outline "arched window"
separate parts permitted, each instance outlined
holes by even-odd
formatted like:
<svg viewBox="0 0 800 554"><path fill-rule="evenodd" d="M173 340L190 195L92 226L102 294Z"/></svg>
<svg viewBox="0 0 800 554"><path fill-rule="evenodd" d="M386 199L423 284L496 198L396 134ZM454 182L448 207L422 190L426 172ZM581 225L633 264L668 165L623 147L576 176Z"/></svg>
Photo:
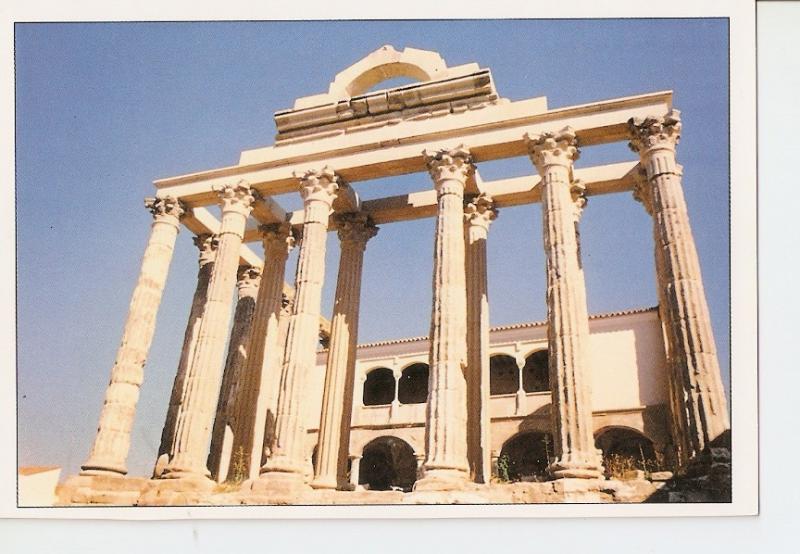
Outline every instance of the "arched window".
<svg viewBox="0 0 800 554"><path fill-rule="evenodd" d="M359 484L363 485L370 490L402 490L407 492L411 490L416 479L417 469L417 461L413 450L409 444L400 438L389 436L383 436L373 440L364 447L359 472Z"/></svg>
<svg viewBox="0 0 800 554"><path fill-rule="evenodd" d="M498 354L490 358L490 395L513 394L519 389L519 370L515 358L507 355Z"/></svg>
<svg viewBox="0 0 800 554"><path fill-rule="evenodd" d="M394 400L395 390L395 380L392 370L385 368L377 368L368 372L363 388L363 402L365 406L380 405L390 404Z"/></svg>
<svg viewBox="0 0 800 554"><path fill-rule="evenodd" d="M548 351L545 349L533 353L528 356L522 371L523 381L523 387L526 392L538 392L550 390L548 360Z"/></svg>
<svg viewBox="0 0 800 554"><path fill-rule="evenodd" d="M416 404L427 402L428 390L429 366L424 363L415 363L405 368L402 372L398 385L398 399L401 404Z"/></svg>
<svg viewBox="0 0 800 554"><path fill-rule="evenodd" d="M625 427L611 427L598 434L595 441L595 446L603 451L603 464L608 475L617 477L621 476L625 470L634 469L649 471L655 471L659 469L652 441L636 430Z"/></svg>
<svg viewBox="0 0 800 554"><path fill-rule="evenodd" d="M534 432L525 432L510 438L503 446L497 462L498 477L502 480L511 481L543 481L548 479L547 468L554 455L552 436L548 433Z"/></svg>

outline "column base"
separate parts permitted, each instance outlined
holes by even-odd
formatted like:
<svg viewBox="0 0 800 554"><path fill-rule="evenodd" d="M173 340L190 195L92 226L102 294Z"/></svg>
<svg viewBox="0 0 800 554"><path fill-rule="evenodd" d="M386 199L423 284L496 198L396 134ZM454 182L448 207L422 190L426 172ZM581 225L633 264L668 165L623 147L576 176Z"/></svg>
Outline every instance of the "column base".
<svg viewBox="0 0 800 554"><path fill-rule="evenodd" d="M114 472L108 474L104 473L90 474L83 473L69 478L58 488L58 505L85 504L95 504L129 506L136 504L141 492L146 485L148 479L126 477Z"/></svg>
<svg viewBox="0 0 800 554"><path fill-rule="evenodd" d="M186 474L182 475L173 474L148 481L137 504L143 506L159 506L170 505L175 506L204 504L216 488L217 484L206 476L194 474Z"/></svg>
<svg viewBox="0 0 800 554"><path fill-rule="evenodd" d="M602 466L598 463L569 461L556 461L549 466L548 470L554 479L604 479L604 471Z"/></svg>
<svg viewBox="0 0 800 554"><path fill-rule="evenodd" d="M413 487L413 492L432 491L457 491L468 490L474 488L474 484L469 481L468 474L464 471L449 469L432 469L423 471L422 478L416 481Z"/></svg>
<svg viewBox="0 0 800 554"><path fill-rule="evenodd" d="M249 492L258 495L263 495L296 501L299 496L312 490L312 487L307 483L303 474L297 473L271 471L262 474L256 479L245 481L240 489L244 492Z"/></svg>
<svg viewBox="0 0 800 554"><path fill-rule="evenodd" d="M347 490L340 487L336 479L334 478L318 477L320 478L315 478L310 482L310 486L314 489L319 490Z"/></svg>

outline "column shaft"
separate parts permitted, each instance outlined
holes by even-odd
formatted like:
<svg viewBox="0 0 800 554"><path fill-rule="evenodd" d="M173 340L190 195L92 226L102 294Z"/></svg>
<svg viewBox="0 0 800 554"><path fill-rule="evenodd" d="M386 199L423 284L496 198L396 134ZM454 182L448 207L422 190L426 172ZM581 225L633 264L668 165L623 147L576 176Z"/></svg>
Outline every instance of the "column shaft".
<svg viewBox="0 0 800 554"><path fill-rule="evenodd" d="M378 230L364 214L346 214L338 218L339 236L341 243L341 251L329 347L323 393L322 410L319 429L316 465L312 484L313 488L348 489L347 468L355 373L355 366L363 257L366 243Z"/></svg>
<svg viewBox="0 0 800 554"><path fill-rule="evenodd" d="M486 247L489 224L496 216L491 197L480 195L467 204L465 211L466 243L467 343L467 388L468 402L467 423L468 429L467 436L471 478L478 483L489 483L491 478L490 463L490 419L489 408L490 394L489 331L490 327L488 293Z"/></svg>
<svg viewBox="0 0 800 554"><path fill-rule="evenodd" d="M548 346L556 461L549 468L554 477L596 478L601 475L601 457L594 445L590 383L591 376L588 364L588 350L589 331L584 278L579 261L572 179L572 162L578 155L574 133L568 127L557 134L549 133L535 137L527 137L531 157L541 176L544 235L547 271Z"/></svg>
<svg viewBox="0 0 800 554"><path fill-rule="evenodd" d="M445 490L462 488L468 480L467 439L467 394L464 370L466 363L466 318L465 245L463 223L463 195L467 179L474 170L470 154L465 148L461 147L451 150L444 150L431 154L425 153L429 170L434 181L438 198L438 209L435 241L429 387L429 394L426 409L426 457L423 468L423 478L415 484L415 490Z"/></svg>
<svg viewBox="0 0 800 554"><path fill-rule="evenodd" d="M126 461L130 446L130 437L143 376L143 370L155 330L156 318L174 249L176 239L180 224L179 219L184 212L179 202L172 198L146 199L145 204L154 217L149 240L144 254L139 277L130 302L128 315L100 415L97 433L88 459L82 466L82 474L89 475L96 474L123 475L127 473Z"/></svg>
<svg viewBox="0 0 800 554"><path fill-rule="evenodd" d="M274 403L269 403L269 398L275 396L276 381L274 377L280 374L283 350L279 337L279 320L282 304L282 294L286 260L295 243L289 224L275 224L261 227L265 262L250 341L250 347L244 378L241 383L236 411L237 420L241 422L240 431L234 435L233 453L242 451L246 457L247 479L257 478L262 464L265 428L269 410L274 414Z"/></svg>
<svg viewBox="0 0 800 554"><path fill-rule="evenodd" d="M680 137L681 125L679 112L675 109L664 117L630 121L631 148L639 153L647 180L646 195L652 209L660 302L664 303L663 314L672 374L674 407L682 421L677 447L680 462L684 463L702 453L711 442L730 428L726 402L698 257L690 226L687 208L681 183L681 169L675 159L675 148Z"/></svg>
<svg viewBox="0 0 800 554"><path fill-rule="evenodd" d="M207 298L207 293L217 245L217 237L213 235L198 235L193 240L200 251L199 258L199 266L196 289L193 298L176 375L174 380L167 413L162 432L158 455L153 474L154 479L160 477L169 461L169 455L174 437L176 418L183 392L185 381L187 365L196 343L198 327Z"/></svg>
<svg viewBox="0 0 800 554"><path fill-rule="evenodd" d="M301 191L304 201L304 215L303 238L300 249L296 279L294 309L289 324L286 347L279 389L276 423L273 444L269 445L271 456L261 470L261 477L252 485L254 489L286 486L290 488L303 487L304 475L306 468L305 438L306 432L306 414L304 408L308 378L316 363L316 349L319 339L319 324L321 295L325 269L325 255L328 221L332 204L338 188L338 179L331 169L326 168L321 171L310 171L301 177Z"/></svg>
<svg viewBox="0 0 800 554"><path fill-rule="evenodd" d="M246 471L239 467L241 463L234 439L243 433L244 422L241 416L242 394L243 383L246 379L246 365L252 356L250 335L256 306L256 298L260 289L260 270L250 266L242 266L238 272L237 290L238 295L222 380L212 432L211 444L207 464L215 481L222 482L228 479L240 480Z"/></svg>
<svg viewBox="0 0 800 554"><path fill-rule="evenodd" d="M207 451L215 409L218 399L230 318L233 292L246 220L250 212L253 199L249 187L243 181L235 186L226 186L220 190L220 202L222 209L222 218L216 259L208 288L208 298L199 327L197 343L188 366L184 395L178 413L171 460L163 476L167 478L186 478L203 481L210 475L206 465Z"/></svg>

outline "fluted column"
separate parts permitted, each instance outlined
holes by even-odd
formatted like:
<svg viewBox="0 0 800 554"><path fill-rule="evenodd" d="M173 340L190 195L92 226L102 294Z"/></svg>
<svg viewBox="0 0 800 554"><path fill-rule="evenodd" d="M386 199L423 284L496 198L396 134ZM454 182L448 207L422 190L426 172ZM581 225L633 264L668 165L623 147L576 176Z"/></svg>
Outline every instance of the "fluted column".
<svg viewBox="0 0 800 554"><path fill-rule="evenodd" d="M191 357L196 342L199 323L207 298L207 291L216 251L218 240L217 235L204 234L193 237L193 241L199 250L199 266L196 289L193 298L176 375L174 380L167 413L162 432L158 455L153 474L154 478L160 477L169 461L169 455L174 437L176 418L183 392L188 361Z"/></svg>
<svg viewBox="0 0 800 554"><path fill-rule="evenodd" d="M143 376L143 370L155 330L156 318L174 249L176 239L184 209L178 200L169 198L146 198L145 205L154 217L149 240L145 250L138 280L132 296L121 342L111 374L99 420L97 434L87 461L81 466L83 475L123 475L127 474L126 461L130 446L130 437Z"/></svg>
<svg viewBox="0 0 800 554"><path fill-rule="evenodd" d="M638 195L649 207L653 220L659 300L663 304L661 312L665 327L672 385L673 407L683 425L676 438L679 461L683 464L704 451L710 443L730 427L724 391L698 257L689 221L687 208L681 183L681 166L676 162L675 149L680 138L681 124L679 111L674 110L662 117L630 120L631 148L640 155L641 164L646 172L646 182L639 189Z"/></svg>
<svg viewBox="0 0 800 554"><path fill-rule="evenodd" d="M429 384L429 394L426 408L425 459L423 466L423 478L415 483L415 490L449 490L463 488L468 481L467 438L467 389L465 376L466 356L466 318L465 245L463 224L464 212L463 200L466 181L475 168L469 151L461 146L451 150L441 150L434 153L425 152L426 162L437 192L438 204L435 241Z"/></svg>
<svg viewBox="0 0 800 554"><path fill-rule="evenodd" d="M264 268L250 338L246 370L240 383L235 411L239 432L234 434L233 453L244 452L248 480L257 477L261 466L266 422L269 411L274 415L276 392L284 348L279 339L279 320L282 304L282 294L286 260L295 243L289 223L264 225L260 228L265 256Z"/></svg>
<svg viewBox="0 0 800 554"><path fill-rule="evenodd" d="M314 488L343 490L348 488L347 468L352 410L361 283L364 251L368 240L377 233L377 229L366 214L342 214L337 218L338 232L341 243L341 250L328 355L323 392L322 409L318 438L317 457L312 484Z"/></svg>
<svg viewBox="0 0 800 554"><path fill-rule="evenodd" d="M526 135L530 156L541 177L544 236L547 270L548 348L552 403L551 410L554 431L556 460L550 465L550 473L557 478L596 478L602 475L601 455L594 445L588 349L589 331L584 278L580 264L576 228L576 202L581 191L573 187L572 166L578 155L575 135L569 127L557 133L547 133L533 137Z"/></svg>
<svg viewBox="0 0 800 554"><path fill-rule="evenodd" d="M162 478L183 478L213 484L207 478L210 474L206 466L207 451L219 390L231 313L232 294L236 278L240 252L246 221L252 207L253 198L248 183L241 181L236 185L227 185L218 190L222 215L216 259L209 284L207 301L199 327L196 346L189 362L183 396L178 413L175 437L172 449L173 454Z"/></svg>
<svg viewBox="0 0 800 554"><path fill-rule="evenodd" d="M254 490L265 488L293 490L304 486L304 475L306 468L305 438L306 428L304 402L307 396L308 375L316 367L316 349L319 339L319 324L321 296L325 270L325 256L328 221L339 184L339 179L331 169L327 168L320 171L308 171L300 179L300 190L304 203L304 224L296 277L294 306L289 325L279 389L275 436L269 448L272 454L262 469L260 477L251 484Z"/></svg>
<svg viewBox="0 0 800 554"><path fill-rule="evenodd" d="M489 483L491 478L490 435L490 418L489 409L490 393L489 332L490 327L489 314L486 243L490 224L497 217L492 198L484 193L466 203L465 212L467 322L467 395L468 399L467 426L468 453L472 480L481 483Z"/></svg>
<svg viewBox="0 0 800 554"><path fill-rule="evenodd" d="M242 400L242 383L246 378L246 366L251 356L250 333L256 308L256 298L259 293L261 278L261 270L251 266L240 266L237 276L237 300L220 391L217 404L207 465L215 481L222 482L228 478L232 459L238 456L234 439L242 434L244 423L240 415Z"/></svg>

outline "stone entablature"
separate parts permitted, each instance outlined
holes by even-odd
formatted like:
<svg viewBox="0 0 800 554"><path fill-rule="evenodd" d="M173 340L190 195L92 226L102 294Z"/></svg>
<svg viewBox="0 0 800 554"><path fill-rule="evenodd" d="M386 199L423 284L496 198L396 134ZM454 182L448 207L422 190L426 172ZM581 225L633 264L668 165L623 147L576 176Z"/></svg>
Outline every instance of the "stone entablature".
<svg viewBox="0 0 800 554"><path fill-rule="evenodd" d="M399 52L387 45L380 48L338 75L330 85L328 93L296 99L293 109L276 112L274 117L277 130L276 142L299 138L304 140L322 135L395 124L403 120L417 120L481 108L499 100L489 69L479 69L476 63L449 68L437 53L409 48ZM404 86L367 93L373 85L395 77L409 77L422 82Z"/></svg>

